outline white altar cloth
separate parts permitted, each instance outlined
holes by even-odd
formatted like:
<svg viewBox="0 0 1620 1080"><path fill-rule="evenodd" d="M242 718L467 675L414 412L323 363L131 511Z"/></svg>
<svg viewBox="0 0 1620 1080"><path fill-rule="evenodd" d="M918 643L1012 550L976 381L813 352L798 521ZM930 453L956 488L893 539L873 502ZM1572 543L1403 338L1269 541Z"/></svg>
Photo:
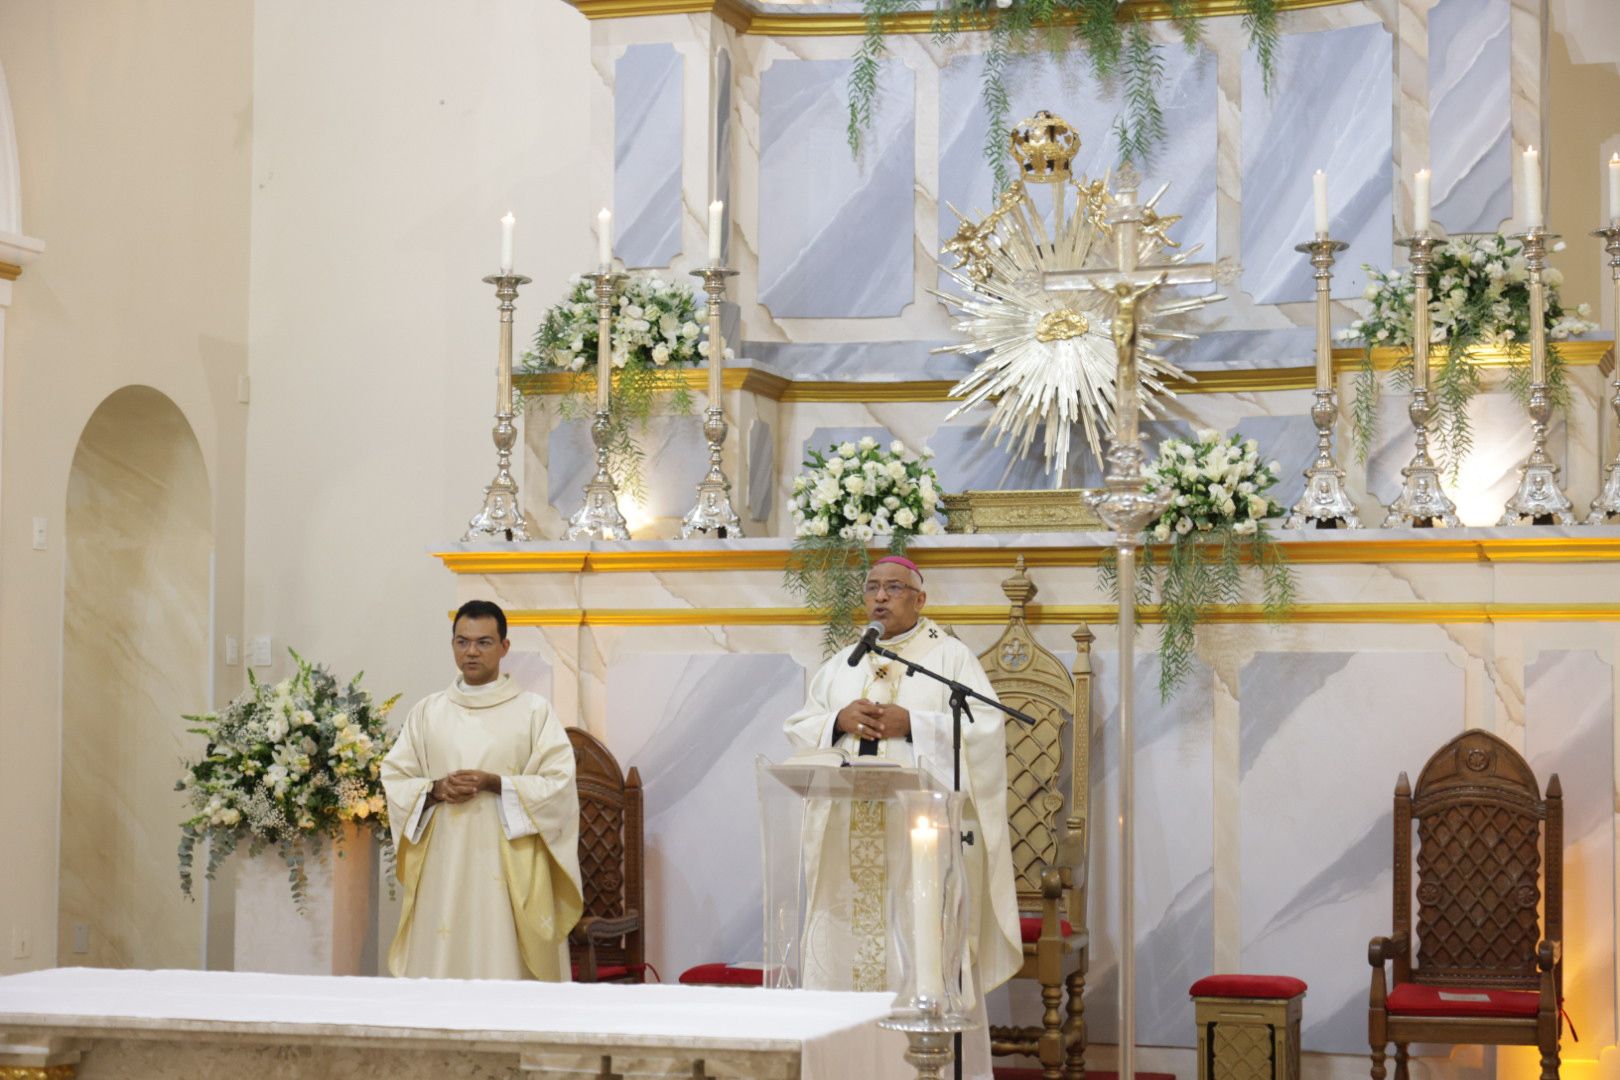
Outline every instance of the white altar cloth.
<svg viewBox="0 0 1620 1080"><path fill-rule="evenodd" d="M563 984L313 976L221 972L55 969L0 978L0 1035L14 1041L23 1036L94 1038L216 1037L233 1041L331 1041L344 1043L510 1045L515 1052L532 1046L633 1047L691 1051L750 1051L797 1052L800 1080L846 1080L853 1076L902 1080L915 1074L903 1061L905 1038L875 1025L890 1009L892 994L647 985Z"/></svg>

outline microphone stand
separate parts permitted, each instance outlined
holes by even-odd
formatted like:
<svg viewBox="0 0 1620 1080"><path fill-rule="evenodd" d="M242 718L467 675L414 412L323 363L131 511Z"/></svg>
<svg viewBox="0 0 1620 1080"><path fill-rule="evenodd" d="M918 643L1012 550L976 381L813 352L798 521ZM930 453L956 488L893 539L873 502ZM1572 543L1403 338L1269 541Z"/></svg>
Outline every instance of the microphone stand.
<svg viewBox="0 0 1620 1080"><path fill-rule="evenodd" d="M1034 718L981 693L966 685L907 659L874 642L869 647L868 651L902 664L905 668L905 677L921 674L949 688L952 719L953 791L961 792L961 766L962 720L965 715L970 724L974 721L968 702L973 699L990 706L1027 725L1033 726L1037 723ZM956 1080L963 1080L962 1033L957 1031L954 1036L954 1073ZM975 843L974 834L968 830L961 839L965 844Z"/></svg>

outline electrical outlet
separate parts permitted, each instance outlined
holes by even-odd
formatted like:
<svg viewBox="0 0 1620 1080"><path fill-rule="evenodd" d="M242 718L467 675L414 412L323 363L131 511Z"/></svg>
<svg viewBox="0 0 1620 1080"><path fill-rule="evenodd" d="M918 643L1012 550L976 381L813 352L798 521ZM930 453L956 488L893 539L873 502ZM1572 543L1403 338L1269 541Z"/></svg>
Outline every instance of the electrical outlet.
<svg viewBox="0 0 1620 1080"><path fill-rule="evenodd" d="M250 644L249 657L249 665L256 667L269 667L272 663L272 637L268 635L254 636Z"/></svg>
<svg viewBox="0 0 1620 1080"><path fill-rule="evenodd" d="M225 639L225 664L232 666L239 664L241 659L239 639L234 635L227 635Z"/></svg>
<svg viewBox="0 0 1620 1080"><path fill-rule="evenodd" d="M31 957L31 939L27 928L20 924L14 924L12 928L12 950L14 959L25 959Z"/></svg>
<svg viewBox="0 0 1620 1080"><path fill-rule="evenodd" d="M32 519L32 546L34 550L39 551L47 550L48 542L48 518L41 516L37 516Z"/></svg>
<svg viewBox="0 0 1620 1080"><path fill-rule="evenodd" d="M87 923L74 923L73 929L72 952L77 955L84 955L90 952L90 929Z"/></svg>

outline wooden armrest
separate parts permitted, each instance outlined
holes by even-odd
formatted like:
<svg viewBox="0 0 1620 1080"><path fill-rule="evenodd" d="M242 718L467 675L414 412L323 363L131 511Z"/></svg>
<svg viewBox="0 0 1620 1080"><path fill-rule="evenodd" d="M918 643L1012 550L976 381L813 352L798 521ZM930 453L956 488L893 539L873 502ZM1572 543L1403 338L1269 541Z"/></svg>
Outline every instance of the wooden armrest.
<svg viewBox="0 0 1620 1080"><path fill-rule="evenodd" d="M570 933L571 939L578 943L592 943L617 939L640 928L641 922L639 912L632 911L621 917L611 918L589 916L583 917Z"/></svg>
<svg viewBox="0 0 1620 1080"><path fill-rule="evenodd" d="M1551 972L1561 961L1561 942L1554 940L1544 940L1539 943L1537 950L1537 961L1539 970L1543 972Z"/></svg>
<svg viewBox="0 0 1620 1080"><path fill-rule="evenodd" d="M1372 938L1369 944L1368 955L1369 963L1376 968L1382 968L1386 963L1407 957L1409 946L1409 937L1404 931L1387 937L1382 936Z"/></svg>

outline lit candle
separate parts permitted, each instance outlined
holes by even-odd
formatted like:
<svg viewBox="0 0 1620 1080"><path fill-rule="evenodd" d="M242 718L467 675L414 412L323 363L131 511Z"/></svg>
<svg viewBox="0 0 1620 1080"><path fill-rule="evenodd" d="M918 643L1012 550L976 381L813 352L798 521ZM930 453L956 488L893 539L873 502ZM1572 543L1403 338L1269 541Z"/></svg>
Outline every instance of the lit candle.
<svg viewBox="0 0 1620 1080"><path fill-rule="evenodd" d="M710 266L719 267L722 259L722 249L724 204L720 201L713 201L709 206L708 235L708 260Z"/></svg>
<svg viewBox="0 0 1620 1080"><path fill-rule="evenodd" d="M598 264L605 271L611 267L612 259L612 244L611 233L612 213L604 207L598 214Z"/></svg>
<svg viewBox="0 0 1620 1080"><path fill-rule="evenodd" d="M1327 197L1327 180L1324 170L1318 169L1313 176L1315 230L1317 237L1329 235L1330 225Z"/></svg>
<svg viewBox="0 0 1620 1080"><path fill-rule="evenodd" d="M1431 171L1425 168L1417 171L1414 178L1414 231L1418 236L1427 235L1430 230L1431 218Z"/></svg>
<svg viewBox="0 0 1620 1080"><path fill-rule="evenodd" d="M939 851L939 830L921 816L911 834L912 890L915 966L915 988L917 995L935 1000L942 999L944 987L942 958L943 946L943 909L941 895Z"/></svg>
<svg viewBox="0 0 1620 1080"><path fill-rule="evenodd" d="M1526 229L1541 227L1543 223L1542 179L1538 152L1532 147L1528 147L1522 155L1522 167L1525 204L1524 222Z"/></svg>
<svg viewBox="0 0 1620 1080"><path fill-rule="evenodd" d="M500 220L502 228L501 237L500 261L499 265L502 275L509 275L514 265L514 245L515 217L509 210Z"/></svg>
<svg viewBox="0 0 1620 1080"><path fill-rule="evenodd" d="M1611 158L1608 164L1608 177L1609 209L1611 222L1620 220L1620 153L1616 153Z"/></svg>

